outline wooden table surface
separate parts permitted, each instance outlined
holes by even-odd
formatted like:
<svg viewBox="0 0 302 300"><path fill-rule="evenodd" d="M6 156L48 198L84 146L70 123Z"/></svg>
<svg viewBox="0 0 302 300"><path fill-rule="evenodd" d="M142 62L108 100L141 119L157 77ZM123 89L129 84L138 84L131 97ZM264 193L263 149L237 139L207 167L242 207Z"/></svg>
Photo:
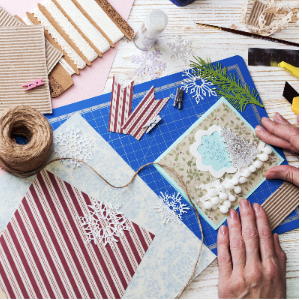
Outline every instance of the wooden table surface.
<svg viewBox="0 0 302 300"><path fill-rule="evenodd" d="M137 31L140 27L144 19L152 9L161 9L168 15L169 23L166 29L161 35L154 48L162 50L163 59L167 64L167 68L160 76L164 76L187 69L190 65L170 58L170 51L167 43L172 42L177 35L184 39L193 40L192 47L194 54L205 59L209 58L213 61L219 60L236 55L242 56L247 64L249 47L296 49L297 48L262 40L254 39L206 28L197 27L194 22L199 22L227 27L234 25L240 30L246 30L245 25L241 23L241 9L246 0L197 0L192 4L185 7L177 7L167 0L135 0L129 20L130 25ZM281 114L293 124L297 124L296 116L292 111L289 104L282 95L286 80L298 91L299 83L297 78L277 67L270 67L248 66L250 72L270 118L277 112ZM139 77L136 73L137 65L131 62L131 56L140 54L133 44L123 39L120 45L104 92L110 92L113 75L124 85L134 79L136 84L151 80L149 74ZM287 298L299 298L299 229L280 235L281 245L287 255ZM195 279L183 294L183 298L217 298L218 271L217 258L211 265ZM299 42L299 28L294 22L288 28L273 36L280 39L285 39L295 42ZM285 153L290 164L298 167L298 157ZM282 2L295 5L298 1L289 1L283 0Z"/></svg>
<svg viewBox="0 0 302 300"><path fill-rule="evenodd" d="M163 59L167 64L166 70L160 73L161 77L167 75L187 69L190 64L171 59L170 52L167 42L172 42L177 35L184 39L193 40L192 49L194 54L205 59L209 58L213 61L219 60L236 55L242 56L247 63L249 47L298 49L286 45L244 37L207 28L201 28L195 25L195 22L200 22L245 30L245 26L241 22L241 8L245 0L197 0L192 4L183 8L175 6L169 0L135 0L129 21L135 32L139 29L143 20L152 9L160 9L165 11L169 19L168 27L161 35L155 47L163 52ZM297 120L288 103L282 96L285 81L289 82L298 91L299 85L298 79L277 67L256 67L248 66L261 98L270 117L277 111L293 124L297 124ZM124 39L120 43L118 51L105 88L104 93L111 92L112 79L114 75L124 85L133 79L136 84L151 80L147 73L142 78L136 75L137 65L131 62L131 55L140 53L133 44ZM299 229L290 232L280 235L281 245L287 255L287 269L286 273L287 283L287 298L299 298ZM215 259L208 268L197 277L183 294L183 298L217 298L218 270L217 259ZM273 37L298 42L299 30L295 23L291 23L289 27ZM290 164L298 167L298 157L285 153ZM283 0L283 2L294 5L298 2ZM0 290L0 299L5 297Z"/></svg>

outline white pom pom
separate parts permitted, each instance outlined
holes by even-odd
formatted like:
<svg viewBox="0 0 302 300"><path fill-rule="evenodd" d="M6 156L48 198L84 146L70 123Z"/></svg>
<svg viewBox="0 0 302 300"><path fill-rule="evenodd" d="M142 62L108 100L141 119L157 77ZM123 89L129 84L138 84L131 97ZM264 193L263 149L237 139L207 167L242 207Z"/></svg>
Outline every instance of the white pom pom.
<svg viewBox="0 0 302 300"><path fill-rule="evenodd" d="M267 154L265 153L261 153L263 154L258 155L260 161L264 162L268 160L269 158Z"/></svg>
<svg viewBox="0 0 302 300"><path fill-rule="evenodd" d="M230 181L228 181L225 186L227 190L233 190L234 188L234 184Z"/></svg>
<svg viewBox="0 0 302 300"><path fill-rule="evenodd" d="M261 161L257 160L254 162L254 166L259 169L263 166L263 163Z"/></svg>
<svg viewBox="0 0 302 300"><path fill-rule="evenodd" d="M231 208L231 202L227 200L228 201L224 201L223 204L225 206L229 208Z"/></svg>
<svg viewBox="0 0 302 300"><path fill-rule="evenodd" d="M212 209L213 205L214 204L210 201L206 201L204 204L205 209L209 210Z"/></svg>
<svg viewBox="0 0 302 300"><path fill-rule="evenodd" d="M213 188L208 191L208 196L213 197L217 196L218 194L218 190Z"/></svg>
<svg viewBox="0 0 302 300"><path fill-rule="evenodd" d="M237 198L233 195L231 193L228 197L231 202L234 202L236 199Z"/></svg>
<svg viewBox="0 0 302 300"><path fill-rule="evenodd" d="M236 186L234 190L234 191L236 194L240 194L242 190L243 189L239 186Z"/></svg>
<svg viewBox="0 0 302 300"><path fill-rule="evenodd" d="M246 177L246 178L250 177L251 173L251 171L249 169L245 169L242 174L242 176Z"/></svg>
<svg viewBox="0 0 302 300"><path fill-rule="evenodd" d="M249 170L252 172L250 173L254 173L256 170L256 166L252 165L249 167Z"/></svg>
<svg viewBox="0 0 302 300"><path fill-rule="evenodd" d="M229 196L225 193L221 193L220 192L219 197L221 200L226 200L228 197Z"/></svg>
<svg viewBox="0 0 302 300"><path fill-rule="evenodd" d="M263 149L264 153L265 153L269 155L272 153L272 148L267 146Z"/></svg>
<svg viewBox="0 0 302 300"><path fill-rule="evenodd" d="M243 184L247 182L247 178L243 177L242 176L239 180L240 183Z"/></svg>
<svg viewBox="0 0 302 300"><path fill-rule="evenodd" d="M224 193L225 191L225 187L223 185L219 185L218 187L217 185L217 189L221 192Z"/></svg>
<svg viewBox="0 0 302 300"><path fill-rule="evenodd" d="M239 182L238 178L234 178L230 181L234 184L234 186L238 184Z"/></svg>
<svg viewBox="0 0 302 300"><path fill-rule="evenodd" d="M227 206L223 205L221 207L220 205L220 209L219 207L221 213L226 214L228 213L229 209Z"/></svg>
<svg viewBox="0 0 302 300"><path fill-rule="evenodd" d="M215 197L211 199L212 204L215 205L219 204L220 203L220 199L217 197Z"/></svg>

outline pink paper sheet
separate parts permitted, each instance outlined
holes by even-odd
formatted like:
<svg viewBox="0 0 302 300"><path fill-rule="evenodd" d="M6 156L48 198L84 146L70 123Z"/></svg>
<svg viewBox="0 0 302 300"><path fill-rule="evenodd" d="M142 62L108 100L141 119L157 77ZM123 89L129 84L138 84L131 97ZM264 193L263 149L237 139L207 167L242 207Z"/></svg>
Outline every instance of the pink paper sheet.
<svg viewBox="0 0 302 300"><path fill-rule="evenodd" d="M71 76L75 84L63 94L60 97L52 99L52 107L55 108L91 98L102 94L110 71L118 48L118 44L116 44L115 48L111 48L108 52L104 54L102 58L97 58L90 67L88 66L83 70L81 70L79 76L75 75ZM13 15L17 15L22 18L25 17L26 13L37 7L37 4L43 2L42 0L10 0L12 1L4 0L0 0L0 5L6 10ZM126 21L130 14L134 1L135 0L107 0L120 14ZM0 177L5 173L0 169Z"/></svg>

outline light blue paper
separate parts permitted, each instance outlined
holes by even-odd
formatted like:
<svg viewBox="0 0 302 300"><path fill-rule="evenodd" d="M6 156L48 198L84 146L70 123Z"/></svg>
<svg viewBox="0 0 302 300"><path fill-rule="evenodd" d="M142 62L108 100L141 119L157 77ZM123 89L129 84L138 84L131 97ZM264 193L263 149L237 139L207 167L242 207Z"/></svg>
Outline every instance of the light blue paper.
<svg viewBox="0 0 302 300"><path fill-rule="evenodd" d="M76 169L65 166L63 162L56 162L45 168L50 172L91 196L106 203L118 203L122 205L120 210L130 220L154 234L155 237L138 268L125 293L123 298L175 298L187 282L190 276L197 258L201 242L183 223L179 225L174 223L163 224L159 213L155 211L154 207L159 198L139 176L129 187L122 189L111 188L86 166ZM76 114L54 132L54 135L64 131L68 128L78 128L94 142L94 158L88 163L107 180L114 185L121 186L127 183L135 173L116 152L79 114ZM0 183L0 190L7 190L7 186L12 191L16 191L17 195L12 192L6 195L5 201L13 201L15 205L21 201L29 187L30 183L6 173ZM197 269L196 276L205 269L216 257L204 244L201 256ZM6 226L9 218L4 211L3 215L5 220L1 224ZM0 207L3 207L2 196L0 202ZM3 183L8 185L3 187Z"/></svg>
<svg viewBox="0 0 302 300"><path fill-rule="evenodd" d="M213 111L223 102L228 105L231 110L254 132L255 132L254 128L246 121L236 109L231 106L227 100L223 97L218 101L198 120L182 135L154 162L159 162L164 157L178 144L195 128ZM159 165L155 165L155 167L170 184L179 192L186 201L190 204L190 202L185 192ZM206 215L198 205L195 206L199 212L204 219L216 230L227 220L227 216L224 218L216 225L210 221ZM263 180L258 183L250 192L246 197L247 198L267 179L263 177ZM278 156L280 160L277 165L281 165L284 160L272 147L273 152ZM237 209L239 207L239 203L238 205L233 209Z"/></svg>
<svg viewBox="0 0 302 300"><path fill-rule="evenodd" d="M228 168L232 167L232 162L230 161L229 154L227 151L226 144L222 140L221 135L217 131L208 136L206 135L201 137L201 144L198 148L198 153L202 156L202 160L203 164L208 166L212 166L215 171L221 171L224 167Z"/></svg>

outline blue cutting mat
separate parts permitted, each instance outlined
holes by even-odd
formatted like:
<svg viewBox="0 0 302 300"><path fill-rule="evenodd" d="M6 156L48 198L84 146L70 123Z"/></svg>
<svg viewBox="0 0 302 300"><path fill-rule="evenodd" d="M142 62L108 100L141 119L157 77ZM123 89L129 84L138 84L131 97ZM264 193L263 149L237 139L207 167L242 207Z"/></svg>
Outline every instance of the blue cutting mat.
<svg viewBox="0 0 302 300"><path fill-rule="evenodd" d="M184 78L182 72L134 86L133 110L143 98L153 84L155 88L156 100L170 96L171 98L160 114L163 119L157 127L152 130L150 134L145 134L139 142L131 136L108 132L108 124L111 98L111 94L107 94L86 100L53 110L53 115L47 116L54 130L62 124L71 116L76 112L80 112L81 114L88 122L117 152L134 170L147 163L154 161L168 148L202 115L218 100L218 97L208 97L197 104L192 94L185 94L183 109L179 110L172 106L177 87L181 85ZM161 192L176 193L175 189L161 176L153 166L149 166L140 173L141 177L158 196ZM233 72L240 81L249 85L251 90L255 87L244 60L239 56L236 56L220 61L221 65L228 68L228 73ZM281 186L282 181L265 181L249 199L252 203L256 202L260 204ZM263 116L267 116L265 109L259 107L254 105L248 105L242 115L253 127L259 125ZM204 235L204 243L217 255L217 247L216 243L217 233L201 216ZM299 227L298 208L279 227L275 229L275 232L282 233ZM195 213L192 208L188 213L183 215L183 223L200 238L200 231ZM275 150L285 159L284 153L279 149ZM286 160L283 164L287 164Z"/></svg>

